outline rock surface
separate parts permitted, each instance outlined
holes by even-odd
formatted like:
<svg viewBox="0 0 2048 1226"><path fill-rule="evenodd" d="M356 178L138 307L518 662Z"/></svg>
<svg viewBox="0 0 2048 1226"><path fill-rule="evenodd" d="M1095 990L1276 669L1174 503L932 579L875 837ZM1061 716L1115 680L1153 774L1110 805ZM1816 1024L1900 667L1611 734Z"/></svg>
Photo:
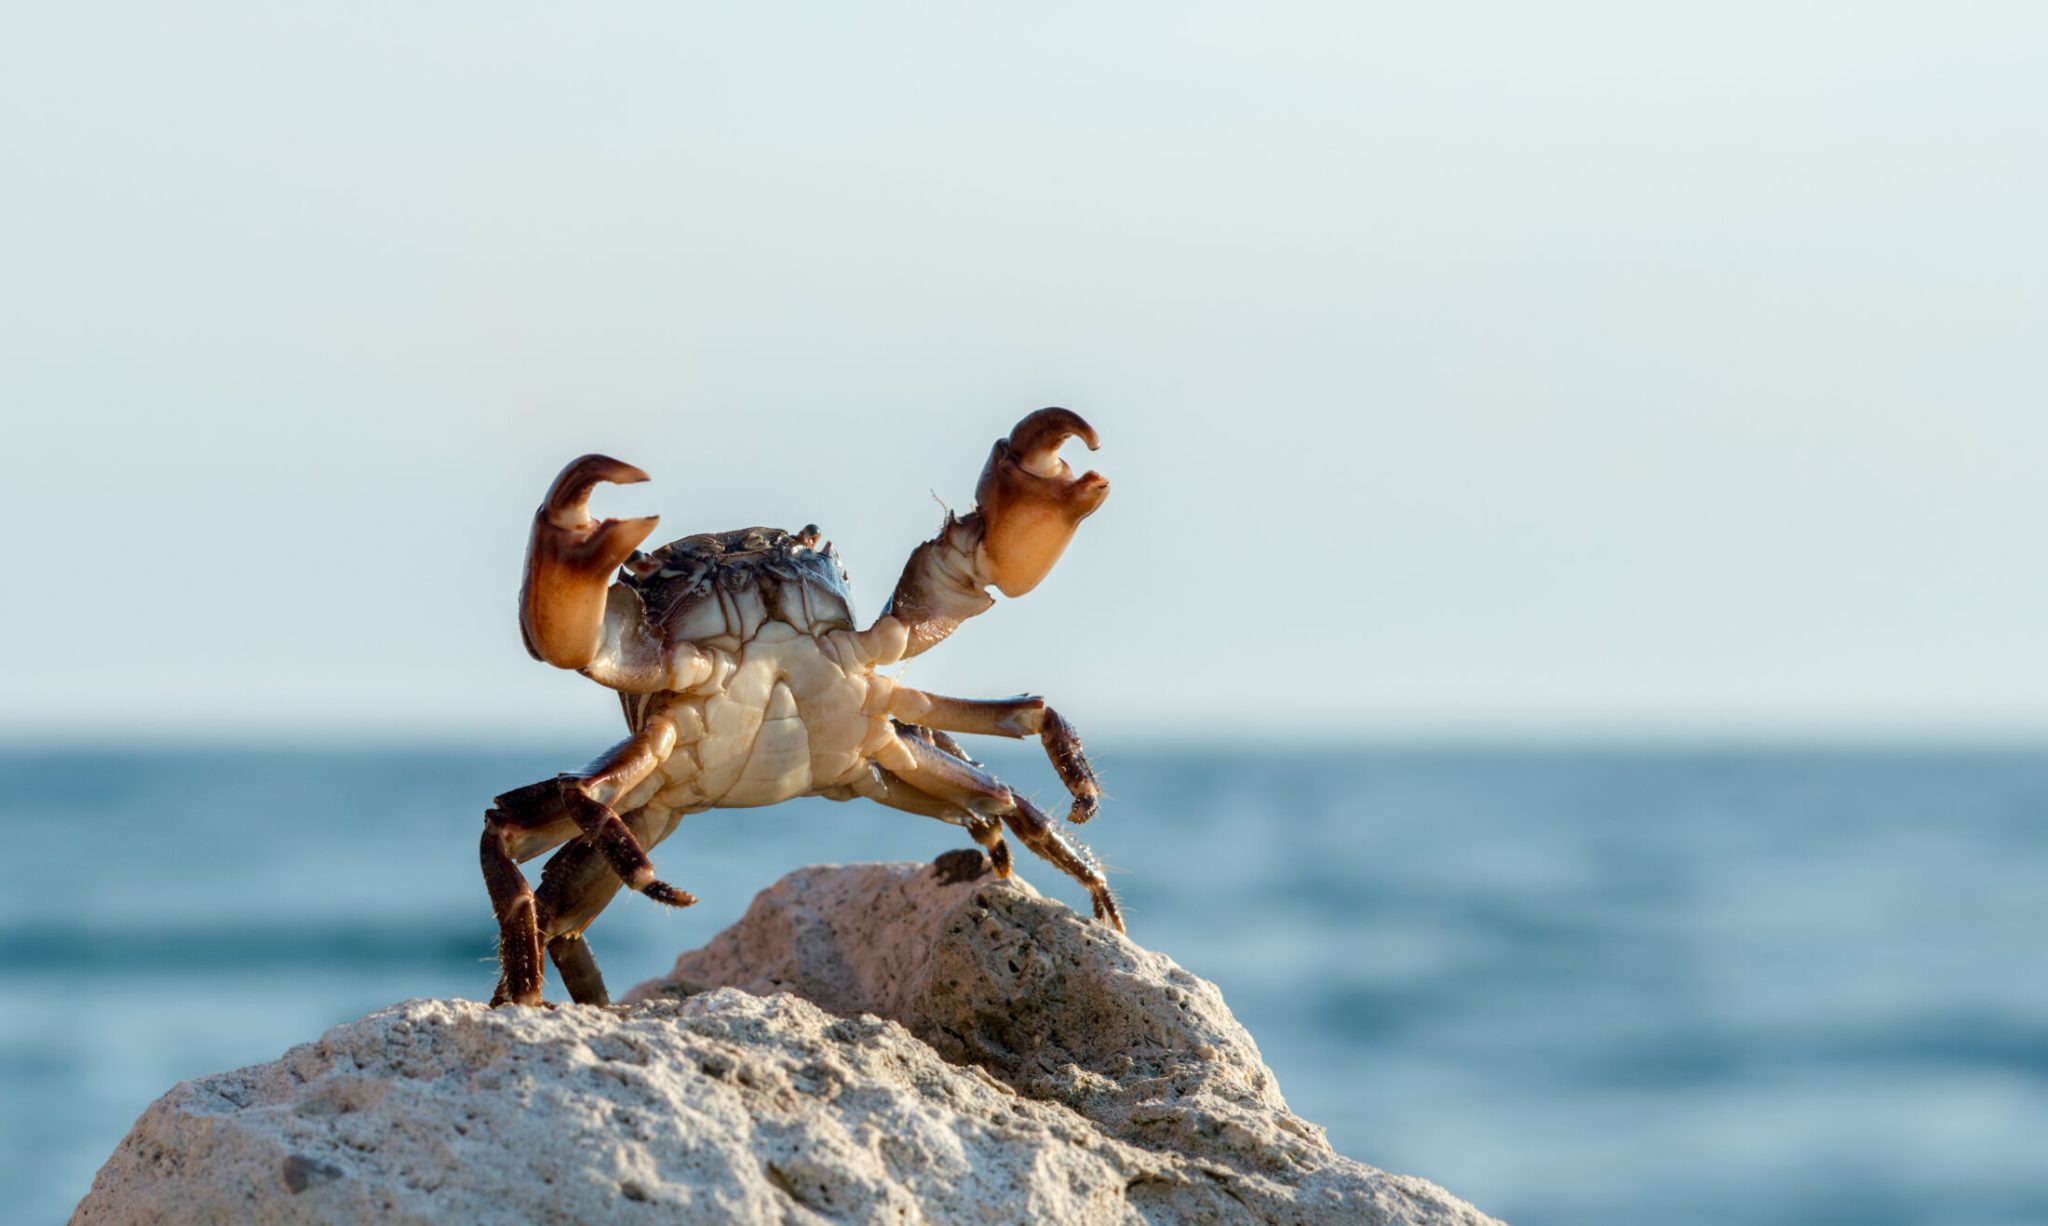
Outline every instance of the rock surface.
<svg viewBox="0 0 2048 1226"><path fill-rule="evenodd" d="M615 1008L498 1009L462 1001L410 1001L341 1026L271 1063L183 1083L150 1107L106 1163L73 1220L80 1223L267 1222L1175 1222L1484 1223L1492 1220L1426 1181L1383 1173L1333 1153L1319 1128L1291 1115L1253 1043L1210 984L1031 890L956 860L942 868L900 863L802 869L760 894L744 919Z"/></svg>

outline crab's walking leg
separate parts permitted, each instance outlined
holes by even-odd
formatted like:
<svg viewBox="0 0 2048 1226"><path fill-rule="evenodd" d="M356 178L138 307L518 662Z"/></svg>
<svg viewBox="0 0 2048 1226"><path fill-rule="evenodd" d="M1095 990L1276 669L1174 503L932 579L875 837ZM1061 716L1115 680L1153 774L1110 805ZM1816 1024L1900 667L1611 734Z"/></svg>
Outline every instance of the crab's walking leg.
<svg viewBox="0 0 2048 1226"><path fill-rule="evenodd" d="M945 731L1020 738L1037 733L1049 759L1073 798L1066 820L1083 824L1095 815L1100 804L1100 785L1073 726L1036 695L996 700L972 700L947 697L898 686L890 698L889 713L897 719Z"/></svg>
<svg viewBox="0 0 2048 1226"><path fill-rule="evenodd" d="M541 1003L541 948L534 893L508 847L515 825L494 809L487 813L481 848L483 874L500 927L499 956L501 975L491 1002L493 1007L506 1003L537 1005Z"/></svg>
<svg viewBox="0 0 2048 1226"><path fill-rule="evenodd" d="M534 894L538 935L575 1003L604 1006L611 1001L584 932L624 885L602 852L588 840L577 838L549 859ZM669 808L649 804L623 815L621 819L643 847L654 845L669 827ZM494 1004L509 998L506 980L502 977Z"/></svg>
<svg viewBox="0 0 2048 1226"><path fill-rule="evenodd" d="M674 749L678 734L674 723L663 715L650 716L640 730L578 774L560 776L573 819L625 885L657 901L678 907L695 904L696 897L656 879L653 868L639 839L612 806L655 772Z"/></svg>
<svg viewBox="0 0 2048 1226"><path fill-rule="evenodd" d="M500 926L501 981L492 1003L540 1004L541 1000L541 924L534 893L519 870L512 845L517 833L559 823L566 814L620 880L657 901L683 907L696 901L694 897L658 880L639 840L611 806L656 771L674 748L677 734L672 722L658 715L581 772L558 776L552 793L539 785L502 796L487 814L481 853L483 871Z"/></svg>
<svg viewBox="0 0 2048 1226"><path fill-rule="evenodd" d="M546 949L574 1003L587 1005L607 1005L611 1003L601 974L586 940L578 933L558 936L548 941Z"/></svg>
<svg viewBox="0 0 2048 1226"><path fill-rule="evenodd" d="M1000 878L1010 877L1013 868L1011 853L1001 834L1001 822L994 816L943 800L911 785L898 776L875 764L870 772L846 787L848 791L889 808L933 818L964 827L972 838L986 851L995 874ZM903 736L914 736L924 729L900 729ZM956 758L965 759L963 754L951 754Z"/></svg>
<svg viewBox="0 0 2048 1226"><path fill-rule="evenodd" d="M913 725L900 720L893 720L899 733L917 736L929 741L953 757L977 766L982 765L953 737L946 731L927 725Z"/></svg>
<svg viewBox="0 0 2048 1226"><path fill-rule="evenodd" d="M1001 818L1027 847L1075 879L1089 891L1096 918L1124 931L1120 910L1099 865L1087 848L1068 838L1041 810L985 770L957 759L918 737L898 738L914 763L914 770L902 772L903 782L932 796L983 816Z"/></svg>

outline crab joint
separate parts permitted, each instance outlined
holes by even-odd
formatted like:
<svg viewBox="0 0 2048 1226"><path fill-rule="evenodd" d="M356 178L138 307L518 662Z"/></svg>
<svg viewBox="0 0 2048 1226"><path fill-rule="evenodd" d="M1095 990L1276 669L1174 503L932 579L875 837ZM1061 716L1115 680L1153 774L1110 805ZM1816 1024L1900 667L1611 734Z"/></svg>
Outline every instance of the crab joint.
<svg viewBox="0 0 2048 1226"><path fill-rule="evenodd" d="M649 479L645 471L606 456L591 454L571 462L555 480L535 515L520 596L520 622L525 645L534 657L562 668L575 669L591 664L601 645L607 588L612 574L656 527L659 517L595 520L588 515L589 494L600 481L631 485Z"/></svg>
<svg viewBox="0 0 2048 1226"><path fill-rule="evenodd" d="M1063 552L1081 520L1094 512L1108 496L1110 482L1093 470L1076 477L1058 451L1069 438L1080 437L1091 451L1100 447L1095 430L1078 415L1063 408L1043 408L1023 418L1006 439L996 441L977 485L976 498L984 532L978 548L977 568L1008 597L1022 596L1039 584Z"/></svg>

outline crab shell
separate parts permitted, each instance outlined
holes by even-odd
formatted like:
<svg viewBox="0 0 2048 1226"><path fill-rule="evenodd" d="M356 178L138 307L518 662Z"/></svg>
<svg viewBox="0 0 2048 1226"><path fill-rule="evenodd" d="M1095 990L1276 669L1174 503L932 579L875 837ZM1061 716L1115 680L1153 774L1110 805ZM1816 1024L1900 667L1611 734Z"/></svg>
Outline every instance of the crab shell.
<svg viewBox="0 0 2048 1226"><path fill-rule="evenodd" d="M686 536L647 554L637 554L624 565L620 581L641 598L644 624L665 643L687 642L732 651L755 636L767 620L775 619L813 637L835 629L851 630L855 623L848 577L829 542L820 545L818 528L812 524L799 533L764 527Z"/></svg>

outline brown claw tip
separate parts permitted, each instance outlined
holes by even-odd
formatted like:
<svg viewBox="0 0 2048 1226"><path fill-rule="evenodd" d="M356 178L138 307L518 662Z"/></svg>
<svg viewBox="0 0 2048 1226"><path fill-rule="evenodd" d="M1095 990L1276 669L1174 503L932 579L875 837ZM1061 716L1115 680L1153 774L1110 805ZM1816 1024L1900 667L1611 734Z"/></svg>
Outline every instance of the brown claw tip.
<svg viewBox="0 0 2048 1226"><path fill-rule="evenodd" d="M541 512L560 526L573 527L585 522L588 499L597 484L608 482L621 485L641 483L651 479L644 470L606 455L591 453L571 461L559 474L543 499Z"/></svg>
<svg viewBox="0 0 2048 1226"><path fill-rule="evenodd" d="M617 484L632 484L650 480L648 473L638 467L612 457L598 453L589 453L574 460L564 470L564 476L578 476L587 483L607 481Z"/></svg>
<svg viewBox="0 0 2048 1226"><path fill-rule="evenodd" d="M1065 408L1047 407L1029 414L1014 427L1008 439L1009 445L1018 452L1026 466L1036 469L1069 438L1079 437L1091 451L1100 449L1099 437L1093 427L1077 414Z"/></svg>

